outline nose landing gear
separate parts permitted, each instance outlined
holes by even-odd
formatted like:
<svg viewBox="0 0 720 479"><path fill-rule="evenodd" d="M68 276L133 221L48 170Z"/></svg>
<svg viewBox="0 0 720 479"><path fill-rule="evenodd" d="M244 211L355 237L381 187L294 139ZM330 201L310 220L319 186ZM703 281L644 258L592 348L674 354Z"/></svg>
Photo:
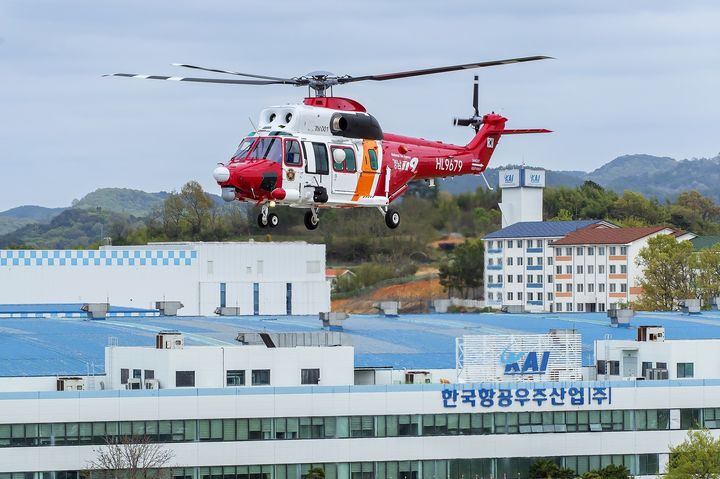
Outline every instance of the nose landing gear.
<svg viewBox="0 0 720 479"><path fill-rule="evenodd" d="M398 227L400 223L400 215L398 211L393 209L390 209L386 207L378 207L378 209L384 217L386 225L391 229L394 229Z"/></svg>
<svg viewBox="0 0 720 479"><path fill-rule="evenodd" d="M258 226L262 228L270 227L273 228L279 225L279 217L274 213L269 213L268 205L262 205L262 211L257 218Z"/></svg>

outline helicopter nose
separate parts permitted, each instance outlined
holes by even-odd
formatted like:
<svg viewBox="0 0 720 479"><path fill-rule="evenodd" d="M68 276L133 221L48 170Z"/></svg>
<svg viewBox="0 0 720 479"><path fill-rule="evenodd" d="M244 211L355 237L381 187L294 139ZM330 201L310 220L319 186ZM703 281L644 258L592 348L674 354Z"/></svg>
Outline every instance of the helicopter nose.
<svg viewBox="0 0 720 479"><path fill-rule="evenodd" d="M228 168L222 165L216 167L213 172L213 177L218 183L222 183L227 181L230 177L230 172Z"/></svg>

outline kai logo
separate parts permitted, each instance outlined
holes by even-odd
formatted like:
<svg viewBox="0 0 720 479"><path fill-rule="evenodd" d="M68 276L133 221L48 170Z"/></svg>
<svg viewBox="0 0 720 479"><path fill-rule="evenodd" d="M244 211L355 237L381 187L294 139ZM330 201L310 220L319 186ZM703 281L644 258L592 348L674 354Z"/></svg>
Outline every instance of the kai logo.
<svg viewBox="0 0 720 479"><path fill-rule="evenodd" d="M549 360L550 352L546 351L539 353L534 351L526 352L515 352L509 351L511 345L504 349L499 358L501 363L505 365L504 372L505 375L537 375L546 373ZM538 362L538 354L540 354L540 359Z"/></svg>
<svg viewBox="0 0 720 479"><path fill-rule="evenodd" d="M541 175L536 173L537 174L531 174L530 177L530 183L537 184L539 184L541 180Z"/></svg>
<svg viewBox="0 0 720 479"><path fill-rule="evenodd" d="M504 182L507 184L512 184L514 181L514 174L505 174L504 177Z"/></svg>

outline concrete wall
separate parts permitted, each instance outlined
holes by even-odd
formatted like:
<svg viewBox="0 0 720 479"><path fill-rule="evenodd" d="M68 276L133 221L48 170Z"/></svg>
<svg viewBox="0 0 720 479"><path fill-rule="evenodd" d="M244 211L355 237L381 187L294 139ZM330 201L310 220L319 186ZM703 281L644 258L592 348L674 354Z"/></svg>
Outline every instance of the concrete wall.
<svg viewBox="0 0 720 479"><path fill-rule="evenodd" d="M329 386L346 386L354 384L354 351L352 347L341 346L333 347L304 347L268 348L264 346L194 346L181 349L157 349L149 347L106 347L106 371L108 375L107 384L108 389L124 389L121 379L120 369L128 369L131 379L133 369L148 370L154 370L154 378L158 380L162 389L175 388L176 371L195 371L195 388L226 388L226 374L228 370L245 370L246 386L251 385L251 370L256 369L271 369L270 387L301 386L301 369L320 368L320 385Z"/></svg>

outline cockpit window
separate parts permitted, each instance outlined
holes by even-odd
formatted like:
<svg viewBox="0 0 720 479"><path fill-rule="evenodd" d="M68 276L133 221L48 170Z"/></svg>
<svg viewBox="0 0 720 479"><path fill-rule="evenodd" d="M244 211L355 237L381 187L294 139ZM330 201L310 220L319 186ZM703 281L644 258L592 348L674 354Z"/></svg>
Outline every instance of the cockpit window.
<svg viewBox="0 0 720 479"><path fill-rule="evenodd" d="M256 138L247 138L242 141L234 155L233 154L232 160L241 160L245 158L256 140Z"/></svg>
<svg viewBox="0 0 720 479"><path fill-rule="evenodd" d="M270 137L264 137L258 139L257 143L248 156L248 159L265 159L279 163L282 161L282 142L280 138Z"/></svg>

